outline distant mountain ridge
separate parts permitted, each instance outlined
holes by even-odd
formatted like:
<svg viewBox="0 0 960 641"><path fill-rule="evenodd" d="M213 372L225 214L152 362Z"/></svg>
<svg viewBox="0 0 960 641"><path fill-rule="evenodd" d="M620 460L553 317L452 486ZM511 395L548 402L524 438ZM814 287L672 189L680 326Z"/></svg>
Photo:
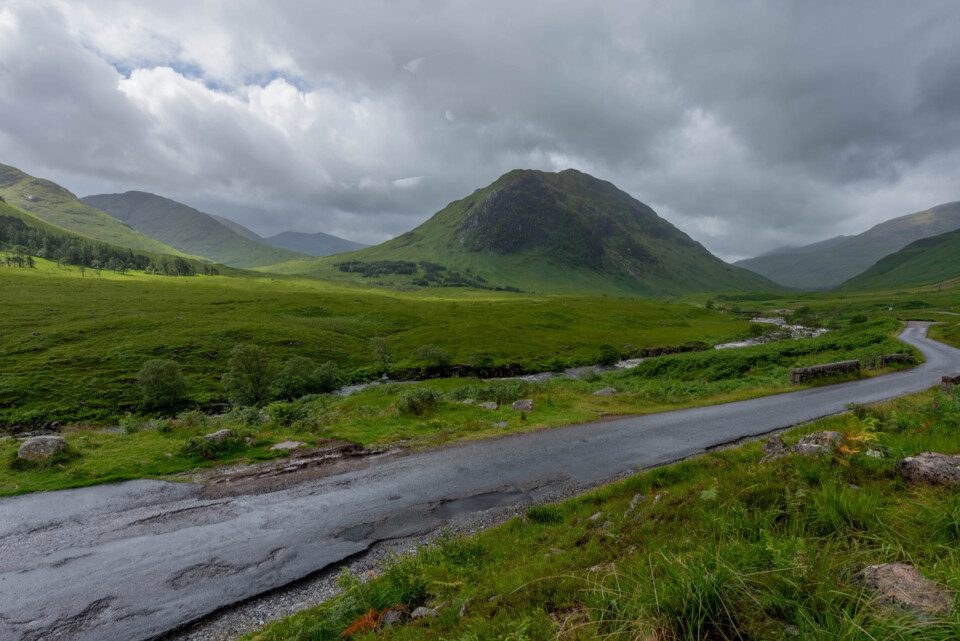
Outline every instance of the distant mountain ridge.
<svg viewBox="0 0 960 641"><path fill-rule="evenodd" d="M915 241L902 249L884 257L867 270L847 281L841 286L841 290L858 291L888 290L900 288L933 285L960 277L960 229Z"/></svg>
<svg viewBox="0 0 960 641"><path fill-rule="evenodd" d="M752 258L733 263L762 275L782 285L809 290L822 290L834 288L868 269L880 259L903 248L914 241L960 229L960 202L951 202L922 211L888 220L858 235L836 237L801 247L777 250Z"/></svg>
<svg viewBox="0 0 960 641"><path fill-rule="evenodd" d="M311 233L285 231L273 236L262 238L265 242L273 246L313 256L325 256L353 251L369 247L367 245L321 232Z"/></svg>
<svg viewBox="0 0 960 641"><path fill-rule="evenodd" d="M101 210L147 235L172 246L190 255L200 256L216 262L235 267L256 267L298 258L301 254L270 246L261 241L249 239L211 216L174 200L143 191L129 191L124 193L91 195L80 199L84 203Z"/></svg>
<svg viewBox="0 0 960 641"><path fill-rule="evenodd" d="M331 258L298 261L271 268L334 277L363 278L367 281L414 285L449 285L512 288L535 292L670 295L702 291L778 289L774 283L749 271L726 264L645 205L609 183L572 169L557 173L515 169L463 199L453 202L415 229L380 245Z"/></svg>
<svg viewBox="0 0 960 641"><path fill-rule="evenodd" d="M156 239L141 233L113 217L84 203L68 190L51 181L33 177L14 167L0 164L0 195L11 205L17 207L43 221L65 230L118 246L160 254L183 255L181 251Z"/></svg>

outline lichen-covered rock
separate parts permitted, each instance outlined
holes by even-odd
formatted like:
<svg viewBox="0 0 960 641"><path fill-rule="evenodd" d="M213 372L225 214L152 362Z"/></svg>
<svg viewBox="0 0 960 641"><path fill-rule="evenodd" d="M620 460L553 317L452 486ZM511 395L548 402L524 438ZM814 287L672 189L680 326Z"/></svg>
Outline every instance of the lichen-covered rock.
<svg viewBox="0 0 960 641"><path fill-rule="evenodd" d="M215 432L205 435L204 439L212 443L221 443L235 436L233 430L227 429L222 429Z"/></svg>
<svg viewBox="0 0 960 641"><path fill-rule="evenodd" d="M272 451L288 451L297 449L306 445L304 442L296 441L284 441L279 443L275 444L269 448Z"/></svg>
<svg viewBox="0 0 960 641"><path fill-rule="evenodd" d="M869 590L875 593L879 603L922 616L944 616L950 613L952 605L952 596L948 590L923 576L914 566L903 563L890 563L867 566L857 576L857 580Z"/></svg>
<svg viewBox="0 0 960 641"><path fill-rule="evenodd" d="M478 405L480 408L490 410L497 410L499 406L496 402L490 401L486 402L483 402Z"/></svg>
<svg viewBox="0 0 960 641"><path fill-rule="evenodd" d="M611 396L617 393L617 389L610 387L595 391L592 395L601 396Z"/></svg>
<svg viewBox="0 0 960 641"><path fill-rule="evenodd" d="M842 439L842 435L835 431L820 431L804 436L792 449L794 453L804 456L831 455L840 443Z"/></svg>
<svg viewBox="0 0 960 641"><path fill-rule="evenodd" d="M789 455L791 451L780 435L774 435L765 442L763 447L764 455L760 462L763 463L783 458Z"/></svg>
<svg viewBox="0 0 960 641"><path fill-rule="evenodd" d="M422 606L417 608L411 613L410 618L414 620L426 618L436 618L439 614L437 610Z"/></svg>
<svg viewBox="0 0 960 641"><path fill-rule="evenodd" d="M531 411L533 408L533 401L530 399L524 399L516 401L512 404L513 409L519 411Z"/></svg>
<svg viewBox="0 0 960 641"><path fill-rule="evenodd" d="M57 454L64 453L67 449L67 443L64 437L49 435L31 437L22 443L17 454L17 458L21 460L33 463L42 463L47 462L54 458Z"/></svg>
<svg viewBox="0 0 960 641"><path fill-rule="evenodd" d="M960 455L947 455L935 452L924 452L911 457L907 457L896 462L895 469L901 476L910 481L946 486L953 486L960 485Z"/></svg>

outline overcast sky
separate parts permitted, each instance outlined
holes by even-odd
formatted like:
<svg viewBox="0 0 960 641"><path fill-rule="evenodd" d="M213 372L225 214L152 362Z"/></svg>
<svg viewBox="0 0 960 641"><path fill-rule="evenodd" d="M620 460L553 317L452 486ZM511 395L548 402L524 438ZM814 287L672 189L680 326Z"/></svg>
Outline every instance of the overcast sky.
<svg viewBox="0 0 960 641"><path fill-rule="evenodd" d="M449 202L471 192L512 168L579 169L616 183L725 259L866 229L875 222L960 198L960 3L953 0L902 2L625 1L319 1L167 0L155 2L0 0L0 161L56 181L80 195L142 188L233 218L266 235L287 229L326 232L375 243L410 229Z"/></svg>

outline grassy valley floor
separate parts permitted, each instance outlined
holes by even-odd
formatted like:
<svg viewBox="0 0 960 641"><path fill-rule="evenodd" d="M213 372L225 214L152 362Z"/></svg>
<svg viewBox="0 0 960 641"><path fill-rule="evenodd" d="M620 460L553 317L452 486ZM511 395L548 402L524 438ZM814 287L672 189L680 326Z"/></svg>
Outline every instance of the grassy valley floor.
<svg viewBox="0 0 960 641"><path fill-rule="evenodd" d="M960 453L960 396L937 393L920 394L798 427L783 437L790 444L814 430L837 430L844 438L833 455L763 461L763 444L756 442L653 470L561 504L530 508L526 516L472 537L448 537L414 555L399 557L373 579L343 576L341 596L245 637L247 641L321 641L329 639L544 640L803 639L942 640L960 638L960 611L920 616L884 605L855 578L866 565L904 561L953 595L960 589L960 501L956 490L906 482L893 468L896 460L924 451ZM387 608L408 612L426 604L438 615L379 629L376 623Z"/></svg>
<svg viewBox="0 0 960 641"><path fill-rule="evenodd" d="M80 425L68 428L64 433L72 453L46 467L23 467L15 459L19 441L9 437L0 442L0 495L67 488L127 479L168 477L202 467L267 460L286 455L269 449L273 444L292 440L315 446L332 439L350 441L371 448L401 447L420 448L456 441L593 421L611 416L648 413L739 400L796 389L789 381L791 367L857 358L872 364L879 355L905 351L919 360L919 353L893 337L900 325L889 318L842 328L816 338L783 341L734 350L711 350L650 358L634 369L591 375L582 380L558 378L541 383L512 380L445 379L375 386L348 397L321 395L272 404L262 411L243 407L213 418L191 410L172 420L131 415L122 418L120 426L109 431ZM204 434L228 428L237 436L216 447L198 448ZM532 400L531 410L516 411L511 404L520 399ZM865 375L881 375L890 369L866 369ZM486 409L480 403L494 403L496 409ZM840 379L826 379L819 384L836 382Z"/></svg>

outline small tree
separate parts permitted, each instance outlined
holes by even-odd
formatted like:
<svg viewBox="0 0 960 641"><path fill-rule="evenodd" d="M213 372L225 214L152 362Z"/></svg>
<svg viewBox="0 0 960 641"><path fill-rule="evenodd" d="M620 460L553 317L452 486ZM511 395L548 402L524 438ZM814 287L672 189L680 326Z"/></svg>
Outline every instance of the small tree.
<svg viewBox="0 0 960 641"><path fill-rule="evenodd" d="M375 361L378 367L383 373L387 373L390 368L392 359L390 347L388 339L381 337L375 337L370 340L371 351L373 351Z"/></svg>
<svg viewBox="0 0 960 641"><path fill-rule="evenodd" d="M250 345L236 345L232 351L228 364L229 368L223 378L224 389L232 403L243 406L261 406L270 400L274 372L267 353L262 347Z"/></svg>
<svg viewBox="0 0 960 641"><path fill-rule="evenodd" d="M143 397L144 405L149 408L166 410L178 408L186 399L186 383L179 365L175 362L170 360L150 360L145 363L138 374L138 381Z"/></svg>
<svg viewBox="0 0 960 641"><path fill-rule="evenodd" d="M319 366L311 359L300 356L294 356L288 360L277 377L276 386L277 397L288 399L294 399L310 394L328 393L337 389L341 378L340 372L334 363L328 362Z"/></svg>

